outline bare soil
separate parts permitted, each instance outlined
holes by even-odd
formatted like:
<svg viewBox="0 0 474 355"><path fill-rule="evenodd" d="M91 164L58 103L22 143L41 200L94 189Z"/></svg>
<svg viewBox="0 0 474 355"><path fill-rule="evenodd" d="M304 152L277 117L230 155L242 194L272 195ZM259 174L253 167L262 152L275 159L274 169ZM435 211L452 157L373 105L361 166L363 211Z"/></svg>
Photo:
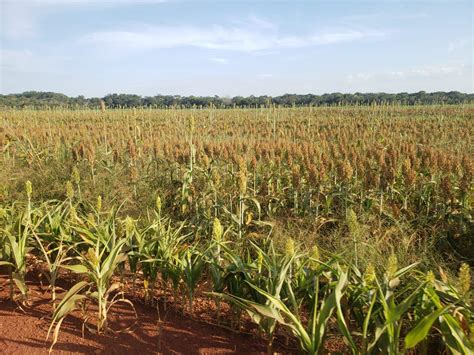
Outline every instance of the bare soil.
<svg viewBox="0 0 474 355"><path fill-rule="evenodd" d="M130 307L117 305L110 314L109 325L111 329L122 329L134 324L128 332L112 332L100 335L94 334L86 329L83 337L82 330L83 318L79 312L75 312L64 320L53 354L60 354L153 354L261 354L266 352L265 343L254 334L237 333L206 323L207 319L199 320L200 314L189 317L176 310L171 306L155 308L143 304L141 300L132 295L130 299L133 303L138 314L138 321ZM6 275L0 275L0 353L9 354L47 354L52 340L45 341L50 323L52 311L49 292L41 284L38 278L29 279L30 304L25 307L9 300L9 284ZM198 304L197 309L208 309L207 304ZM289 353L288 349L279 349L279 353ZM93 318L87 322L92 329Z"/></svg>

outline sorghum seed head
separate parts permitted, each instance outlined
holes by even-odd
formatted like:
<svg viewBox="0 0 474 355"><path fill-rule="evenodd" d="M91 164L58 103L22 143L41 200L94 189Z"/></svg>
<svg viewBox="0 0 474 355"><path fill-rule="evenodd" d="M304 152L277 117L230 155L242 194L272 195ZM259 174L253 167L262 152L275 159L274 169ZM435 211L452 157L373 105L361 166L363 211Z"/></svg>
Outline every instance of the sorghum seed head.
<svg viewBox="0 0 474 355"><path fill-rule="evenodd" d="M431 270L427 272L426 276L426 280L430 285L434 284L435 280L436 279L434 274Z"/></svg>
<svg viewBox="0 0 474 355"><path fill-rule="evenodd" d="M470 291L471 285L471 273L469 265L466 263L462 263L461 268L460 266L458 277L459 289L460 293L464 295L468 293Z"/></svg>
<svg viewBox="0 0 474 355"><path fill-rule="evenodd" d="M388 278L391 279L395 274L398 270L398 260L396 255L392 253L389 257L386 269L386 273Z"/></svg>
<svg viewBox="0 0 474 355"><path fill-rule="evenodd" d="M285 255L290 257L294 255L295 253L295 243L294 239L290 238L288 238L285 244L284 250L285 254Z"/></svg>
<svg viewBox="0 0 474 355"><path fill-rule="evenodd" d="M71 181L67 181L66 184L66 195L68 199L72 199L74 196L74 189L72 184Z"/></svg>
<svg viewBox="0 0 474 355"><path fill-rule="evenodd" d="M357 217L357 216L353 209L348 209L346 215L346 221L351 237L357 237L359 233L360 227Z"/></svg>
<svg viewBox="0 0 474 355"><path fill-rule="evenodd" d="M25 187L26 194L28 198L29 199L30 199L32 194L32 184L30 180L28 180L27 182L26 180Z"/></svg>
<svg viewBox="0 0 474 355"><path fill-rule="evenodd" d="M73 182L77 185L80 183L80 174L78 169L75 165L72 170L71 177Z"/></svg>
<svg viewBox="0 0 474 355"><path fill-rule="evenodd" d="M318 266L320 264L316 261L320 260L320 254L319 249L317 245L315 245L311 248L310 252L310 256L309 265L310 269L315 270Z"/></svg>
<svg viewBox="0 0 474 355"><path fill-rule="evenodd" d="M216 216L213 221L213 228L212 232L213 238L215 241L219 242L222 240L223 232L223 228L218 218Z"/></svg>
<svg viewBox="0 0 474 355"><path fill-rule="evenodd" d="M102 199L101 195L98 195L97 200L96 207L97 211L99 211L100 212L102 208Z"/></svg>
<svg viewBox="0 0 474 355"><path fill-rule="evenodd" d="M135 223L133 219L129 216L127 216L124 221L126 234L128 236L130 236L133 232L135 225Z"/></svg>
<svg viewBox="0 0 474 355"><path fill-rule="evenodd" d="M77 211L75 207L73 206L71 206L70 209L69 216L72 221L75 221L73 220L77 219Z"/></svg>
<svg viewBox="0 0 474 355"><path fill-rule="evenodd" d="M162 205L162 201L160 196L158 194L155 201L155 206L157 211L159 212L157 213L161 213Z"/></svg>
<svg viewBox="0 0 474 355"><path fill-rule="evenodd" d="M247 180L248 182L247 173L247 169L245 160L241 157L239 160L239 188L240 194L244 195L246 193L247 189Z"/></svg>
<svg viewBox="0 0 474 355"><path fill-rule="evenodd" d="M94 249L93 248L89 248L86 256L88 260L92 263L93 266L96 267L98 266L100 261L99 260Z"/></svg>
<svg viewBox="0 0 474 355"><path fill-rule="evenodd" d="M367 265L367 266L364 273L364 281L367 286L372 286L376 278L375 268L373 264L370 261Z"/></svg>

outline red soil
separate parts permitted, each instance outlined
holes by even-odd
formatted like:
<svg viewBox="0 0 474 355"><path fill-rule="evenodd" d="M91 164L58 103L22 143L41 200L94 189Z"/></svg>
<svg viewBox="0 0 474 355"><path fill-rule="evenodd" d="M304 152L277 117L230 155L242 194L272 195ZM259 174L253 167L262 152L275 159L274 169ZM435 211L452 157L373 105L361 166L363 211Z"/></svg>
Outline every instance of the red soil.
<svg viewBox="0 0 474 355"><path fill-rule="evenodd" d="M163 321L159 321L157 309L143 305L139 299L132 299L138 314L138 320L128 333L112 333L98 336L88 331L82 337L82 319L79 311L69 315L63 323L58 340L53 353L72 354L76 353L109 354L149 354L153 353L176 354L220 354L227 353L252 354L265 353L265 343L252 335L236 333L185 316L170 307L166 311L161 307L160 314ZM51 341L45 342L52 312L50 301L50 294L43 289L37 279L29 281L31 304L21 309L18 304L9 300L9 284L5 275L0 275L0 353L11 354L47 354ZM123 328L133 323L135 318L130 308L118 306L113 309L108 325L113 329ZM92 321L88 324L93 325Z"/></svg>

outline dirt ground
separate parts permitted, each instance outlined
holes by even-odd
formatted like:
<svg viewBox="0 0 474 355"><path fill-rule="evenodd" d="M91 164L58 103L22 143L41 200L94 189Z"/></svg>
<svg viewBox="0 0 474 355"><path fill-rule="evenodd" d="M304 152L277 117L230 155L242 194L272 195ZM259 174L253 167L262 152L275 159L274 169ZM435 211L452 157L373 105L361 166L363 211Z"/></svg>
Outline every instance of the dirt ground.
<svg viewBox="0 0 474 355"><path fill-rule="evenodd" d="M139 299L131 299L135 305L139 321L126 333L112 333L99 336L88 331L82 337L82 319L80 313L76 312L66 318L60 331L58 340L53 353L60 354L155 354L260 354L265 353L266 348L263 341L250 334L240 334L188 317L169 307L165 310L161 307L159 318L157 309L144 305ZM29 280L28 285L30 290L31 304L21 309L18 304L9 300L9 284L5 275L0 275L0 353L9 354L47 354L51 341L45 341L49 326L52 312L49 293L40 284L38 280ZM122 329L132 324L135 318L131 309L124 306L118 306L113 309L108 325L113 329ZM284 349L279 353L288 353Z"/></svg>

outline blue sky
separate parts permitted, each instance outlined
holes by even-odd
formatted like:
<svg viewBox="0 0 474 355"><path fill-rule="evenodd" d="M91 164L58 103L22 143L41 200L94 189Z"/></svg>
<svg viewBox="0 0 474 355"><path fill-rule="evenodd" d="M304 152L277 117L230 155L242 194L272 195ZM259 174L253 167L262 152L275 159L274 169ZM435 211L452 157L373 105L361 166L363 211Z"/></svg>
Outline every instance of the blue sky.
<svg viewBox="0 0 474 355"><path fill-rule="evenodd" d="M284 93L369 92L402 92L453 90L473 93L473 6L471 1L239 1L120 0L1 0L0 92L5 94L30 90L62 92L68 95L102 96L111 93L203 95L279 95Z"/></svg>

